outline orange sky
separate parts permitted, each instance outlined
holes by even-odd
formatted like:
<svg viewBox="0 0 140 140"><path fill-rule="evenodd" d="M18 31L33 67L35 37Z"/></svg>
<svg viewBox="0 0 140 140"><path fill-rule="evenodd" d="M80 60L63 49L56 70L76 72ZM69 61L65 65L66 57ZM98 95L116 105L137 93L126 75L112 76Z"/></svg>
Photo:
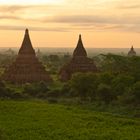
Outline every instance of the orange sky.
<svg viewBox="0 0 140 140"><path fill-rule="evenodd" d="M82 33L82 36L85 47L92 47L99 48L97 47L120 48L125 48L131 47L132 44L134 47L139 48L140 46L140 0L87 0L89 1L81 0L40 0L30 0L30 2L27 0L22 1L16 0L0 0L0 47L20 47L23 37L25 28L29 28L32 41L34 47L75 47L78 39L78 35Z"/></svg>

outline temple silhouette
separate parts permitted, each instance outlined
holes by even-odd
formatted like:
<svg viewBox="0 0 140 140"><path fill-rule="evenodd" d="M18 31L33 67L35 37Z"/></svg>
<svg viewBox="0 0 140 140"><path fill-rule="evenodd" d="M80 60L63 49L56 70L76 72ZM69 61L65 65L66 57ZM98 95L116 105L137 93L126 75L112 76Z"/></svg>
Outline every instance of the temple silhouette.
<svg viewBox="0 0 140 140"><path fill-rule="evenodd" d="M80 34L79 37L78 43L73 53L73 57L70 61L70 62L64 65L60 70L59 75L60 73L60 78L62 81L66 81L70 79L73 73L80 72L84 72L82 73L89 72L96 72L98 71L96 66L93 60L87 57L87 53L84 47L81 36Z"/></svg>
<svg viewBox="0 0 140 140"><path fill-rule="evenodd" d="M6 81L11 81L9 82L20 84L30 82L28 83L43 81L49 82L53 80L51 78L45 69L45 67L39 61L36 56L35 51L32 46L32 44L30 38L28 29L26 29L25 32L24 38L20 49L18 53L18 55L16 59L11 66L8 67L5 71L2 77L2 79Z"/></svg>
<svg viewBox="0 0 140 140"><path fill-rule="evenodd" d="M128 56L133 57L131 56L136 56L136 53L133 46L132 46L129 52L128 51Z"/></svg>

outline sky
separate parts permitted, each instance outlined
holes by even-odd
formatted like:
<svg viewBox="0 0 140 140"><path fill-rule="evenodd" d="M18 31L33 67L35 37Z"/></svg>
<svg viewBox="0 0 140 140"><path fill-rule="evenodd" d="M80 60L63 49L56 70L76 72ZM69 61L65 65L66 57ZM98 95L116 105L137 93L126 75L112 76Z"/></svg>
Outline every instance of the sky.
<svg viewBox="0 0 140 140"><path fill-rule="evenodd" d="M82 34L83 43L86 48L130 48L133 44L135 48L140 48L140 0L0 0L0 47L20 47L23 39L25 29L28 28L30 32L30 36L34 47L74 47L76 46L79 34Z"/></svg>

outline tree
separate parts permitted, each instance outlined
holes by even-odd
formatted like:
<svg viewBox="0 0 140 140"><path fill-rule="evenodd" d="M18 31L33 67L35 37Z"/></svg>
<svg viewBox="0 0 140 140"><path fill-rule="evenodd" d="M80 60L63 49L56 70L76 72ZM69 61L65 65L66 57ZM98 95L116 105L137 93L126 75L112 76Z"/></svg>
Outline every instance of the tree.
<svg viewBox="0 0 140 140"><path fill-rule="evenodd" d="M123 56L119 55L109 54L106 55L102 54L100 55L101 61L100 60L101 65L100 63L101 67L101 70L104 71L115 73L122 73L127 72L130 65L129 66L129 62L128 57Z"/></svg>
<svg viewBox="0 0 140 140"><path fill-rule="evenodd" d="M5 85L1 80L0 82L0 97L2 97L2 98L7 96L7 91Z"/></svg>
<svg viewBox="0 0 140 140"><path fill-rule="evenodd" d="M30 84L32 83L26 83L23 88L24 91L23 92L32 96L38 96L42 93L43 94L47 93L49 91L48 87L46 83L42 81L43 82L35 83Z"/></svg>
<svg viewBox="0 0 140 140"><path fill-rule="evenodd" d="M85 100L89 97L93 99L95 96L98 82L97 78L99 77L95 74L89 73L76 73L78 74L74 74L72 77L71 82L70 80L71 85L71 89L72 87L73 91L76 91L77 95L81 97L80 98L83 100Z"/></svg>
<svg viewBox="0 0 140 140"><path fill-rule="evenodd" d="M112 94L111 93L111 87L109 85L103 84L102 83L98 86L97 93L97 98L102 101L106 103L107 104L109 104L113 99L114 98Z"/></svg>
<svg viewBox="0 0 140 140"><path fill-rule="evenodd" d="M135 81L135 79L131 76L124 74L120 74L118 75L113 79L112 84L112 88L113 92L116 96L120 96L121 95L125 92L126 88L127 88L133 85Z"/></svg>
<svg viewBox="0 0 140 140"><path fill-rule="evenodd" d="M104 73L100 73L99 76L99 82L102 83L110 85L111 84L113 79L114 79L115 75L111 74L113 73L106 72Z"/></svg>
<svg viewBox="0 0 140 140"><path fill-rule="evenodd" d="M134 84L132 90L133 88L133 94L135 98L135 101L140 104L140 81L139 81Z"/></svg>

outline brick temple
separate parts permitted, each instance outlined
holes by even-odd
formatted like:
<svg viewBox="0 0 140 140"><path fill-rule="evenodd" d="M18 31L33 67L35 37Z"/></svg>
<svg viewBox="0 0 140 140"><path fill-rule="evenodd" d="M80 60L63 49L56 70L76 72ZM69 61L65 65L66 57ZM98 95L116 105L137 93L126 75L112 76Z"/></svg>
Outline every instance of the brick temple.
<svg viewBox="0 0 140 140"><path fill-rule="evenodd" d="M29 82L30 83L43 81L48 82L52 81L52 80L49 75L46 71L45 68L37 58L31 42L28 29L26 29L25 32L24 38L20 49L18 53L18 55L16 59L11 66L10 65L8 69L6 69L3 75L3 80L13 82L11 83L15 83L20 84Z"/></svg>
<svg viewBox="0 0 140 140"><path fill-rule="evenodd" d="M133 46L132 46L129 52L128 51L128 56L133 57L131 56L136 56L136 53Z"/></svg>
<svg viewBox="0 0 140 140"><path fill-rule="evenodd" d="M82 73L89 72L97 72L97 68L93 60L87 57L87 53L83 45L81 35L79 35L79 38L77 46L74 51L73 53L73 57L72 57L71 61L62 67L59 74L60 74L60 78L62 81L66 81L70 79L73 73L80 72L84 72Z"/></svg>

